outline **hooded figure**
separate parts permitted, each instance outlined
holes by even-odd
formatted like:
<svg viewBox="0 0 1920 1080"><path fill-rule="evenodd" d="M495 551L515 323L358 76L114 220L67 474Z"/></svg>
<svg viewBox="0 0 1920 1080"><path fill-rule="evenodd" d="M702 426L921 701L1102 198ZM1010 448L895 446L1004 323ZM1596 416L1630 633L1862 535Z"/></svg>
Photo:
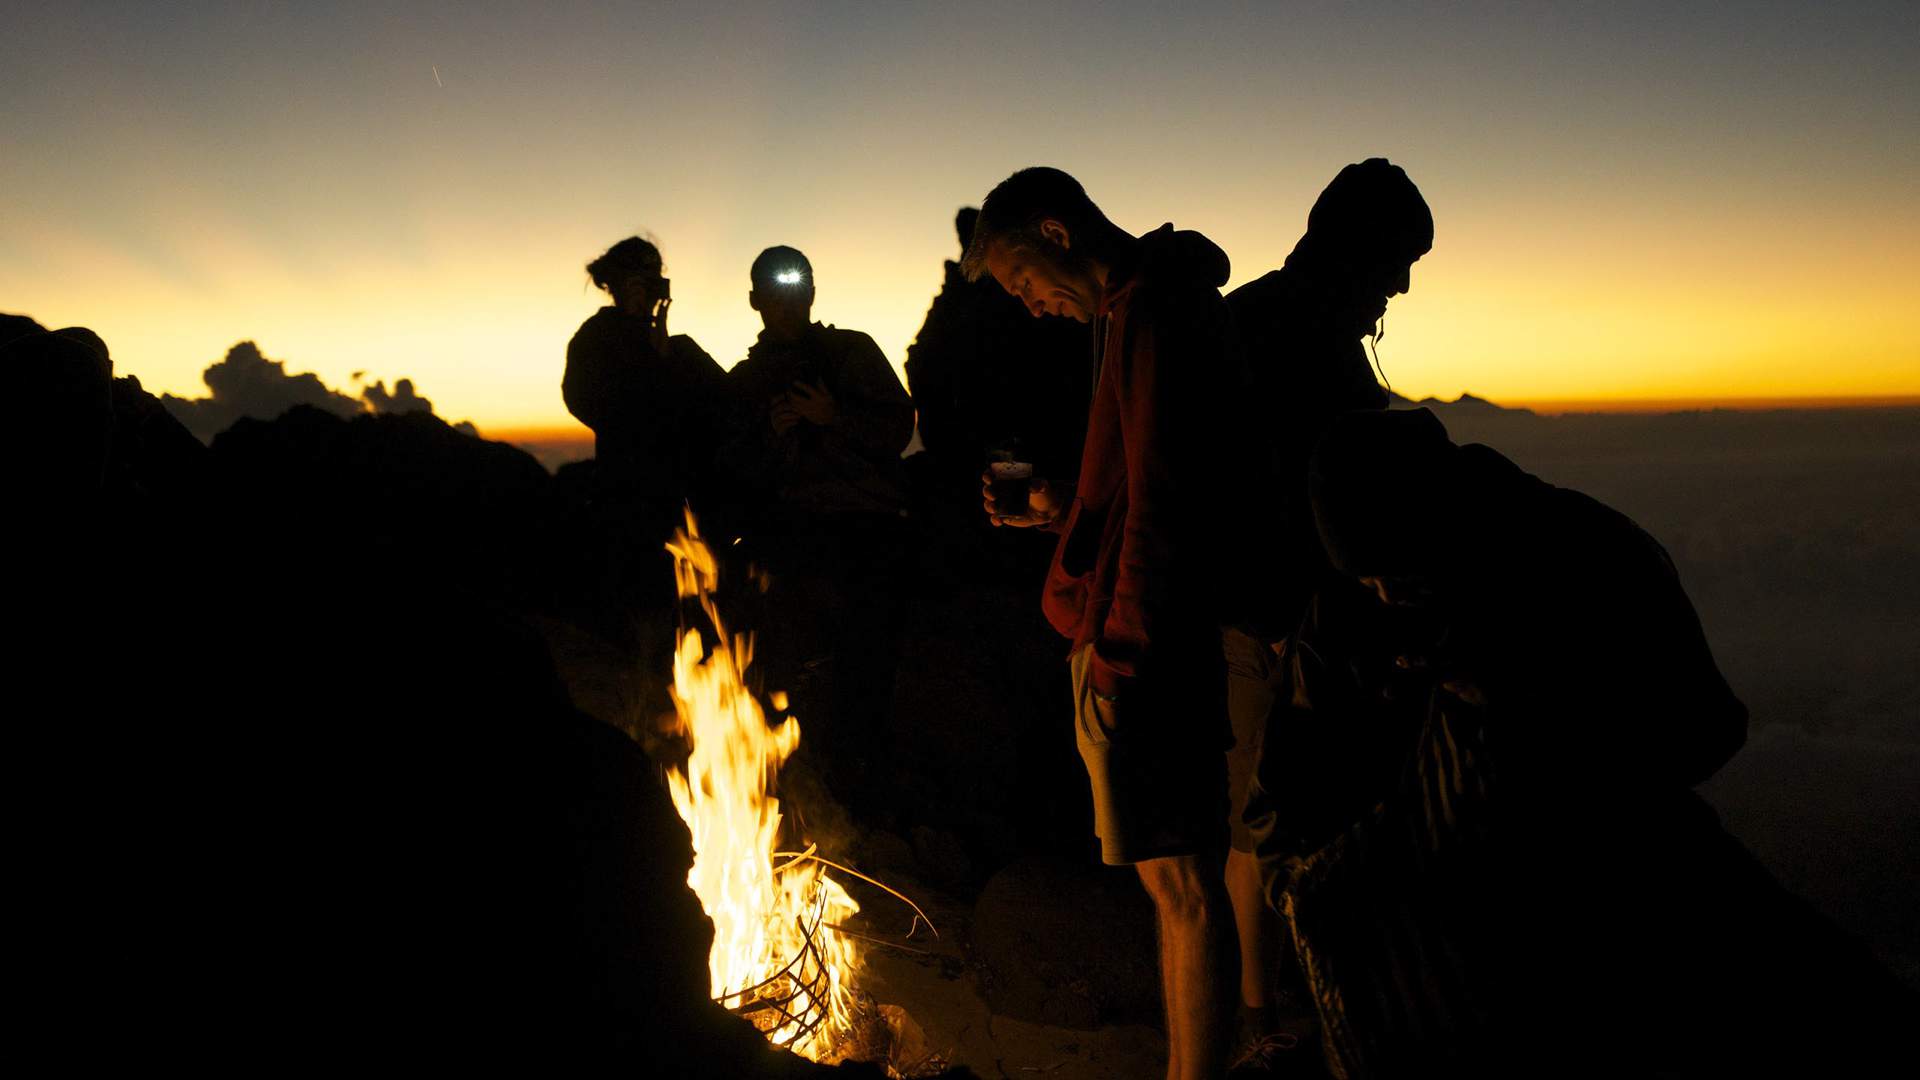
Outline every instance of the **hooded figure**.
<svg viewBox="0 0 1920 1080"><path fill-rule="evenodd" d="M1692 791L1740 748L1747 712L1725 683L1665 550L1630 519L1584 495L1541 482L1486 446L1455 446L1430 411L1354 413L1333 425L1312 460L1310 487L1319 532L1341 577L1318 592L1290 650L1284 711L1270 732L1250 811L1271 901L1287 920L1322 1021L1330 1067L1340 1076L1672 1073L1676 1076L1762 1070L1789 1058L1818 1071L1874 1042L1903 995L1860 947L1771 880ZM1784 999L1800 1025L1826 1035L1784 1049L1764 1031ZM1632 1039L1593 1039L1596 1017Z"/></svg>
<svg viewBox="0 0 1920 1080"><path fill-rule="evenodd" d="M1226 297L1252 381L1252 404L1265 418L1247 451L1268 469L1273 490L1256 530L1272 539L1271 556L1252 582L1239 621L1256 636L1275 641L1293 627L1325 561L1313 534L1304 488L1307 459L1332 419L1351 410L1384 408L1388 401L1367 358L1361 338L1374 334L1390 297L1409 291L1411 265L1433 247L1432 213L1405 171L1383 159L1375 158L1346 166L1323 191L1309 213L1307 229L1282 267L1240 287Z"/></svg>

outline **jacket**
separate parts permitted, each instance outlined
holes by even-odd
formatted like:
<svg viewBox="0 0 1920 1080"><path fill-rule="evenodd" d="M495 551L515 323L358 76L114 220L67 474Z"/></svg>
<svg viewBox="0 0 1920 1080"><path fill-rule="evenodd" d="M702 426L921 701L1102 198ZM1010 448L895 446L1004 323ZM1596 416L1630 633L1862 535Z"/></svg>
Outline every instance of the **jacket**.
<svg viewBox="0 0 1920 1080"><path fill-rule="evenodd" d="M725 414L726 378L723 369L687 335L671 336L665 356L656 353L645 321L609 305L589 317L569 342L562 391L570 412L595 433L595 456L615 486L641 496L679 501L701 486L715 455Z"/></svg>
<svg viewBox="0 0 1920 1080"><path fill-rule="evenodd" d="M727 373L736 408L723 465L746 487L783 510L807 513L854 513L901 514L908 502L899 456L913 435L913 404L877 344L867 334L814 323L796 342L771 341L764 332L743 361ZM788 392L795 381L823 384L836 401L836 416L824 427L801 421L782 435L774 432L769 418L775 400Z"/></svg>
<svg viewBox="0 0 1920 1080"><path fill-rule="evenodd" d="M1092 646L1091 682L1102 695L1118 696L1127 682L1151 673L1157 662L1217 641L1217 617L1221 587L1210 570L1220 562L1221 545L1235 530L1220 528L1220 510L1233 505L1227 416L1244 395L1226 305L1217 291L1230 274L1227 254L1197 232L1177 232L1168 224L1142 237L1132 259L1111 269L1095 314L1099 361L1075 496L1063 521L1043 597L1043 610L1054 628L1079 646Z"/></svg>
<svg viewBox="0 0 1920 1080"><path fill-rule="evenodd" d="M1268 546L1264 557L1249 562L1239 608L1228 616L1259 639L1278 640L1297 626L1308 598L1329 570L1316 533L1306 492L1307 464L1316 443L1335 417L1354 410L1385 408L1388 398L1376 380L1361 343L1361 335L1341 313L1340 301L1309 266L1290 259L1289 265L1241 286L1226 296L1239 344L1245 353L1252 403L1259 420L1248 426L1245 452L1260 473L1246 526Z"/></svg>

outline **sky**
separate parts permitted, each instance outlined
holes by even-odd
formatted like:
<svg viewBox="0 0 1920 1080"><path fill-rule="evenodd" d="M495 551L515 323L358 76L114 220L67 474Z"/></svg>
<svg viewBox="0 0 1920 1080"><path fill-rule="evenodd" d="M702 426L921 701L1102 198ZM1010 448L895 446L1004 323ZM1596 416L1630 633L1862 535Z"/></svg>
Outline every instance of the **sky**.
<svg viewBox="0 0 1920 1080"><path fill-rule="evenodd" d="M1413 397L1470 392L1502 402L1920 396L1920 4L858 4L27 4L0 0L11 41L0 90L0 310L95 328L149 391L204 395L200 373L240 339L335 386L410 376L443 415L496 431L569 425L558 389L567 338L602 301L583 265L624 235L651 235L675 285L671 324L730 367L759 330L746 301L748 264L767 245L799 246L815 265L818 319L870 333L898 366L957 248L952 215L1020 166L1051 163L1075 174L1116 223L1139 233L1167 221L1204 232L1231 254L1235 286L1281 265L1318 191L1347 162L1383 155L1406 168L1434 209L1437 242L1388 312L1378 357L1394 389Z"/></svg>

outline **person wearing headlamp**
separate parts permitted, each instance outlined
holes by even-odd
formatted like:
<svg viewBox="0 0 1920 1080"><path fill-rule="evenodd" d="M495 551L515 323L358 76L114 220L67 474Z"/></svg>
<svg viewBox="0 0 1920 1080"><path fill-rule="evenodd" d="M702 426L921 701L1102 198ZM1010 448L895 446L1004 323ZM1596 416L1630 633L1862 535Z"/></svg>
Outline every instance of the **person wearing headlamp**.
<svg viewBox="0 0 1920 1080"><path fill-rule="evenodd" d="M869 335L813 321L814 269L805 255L790 246L765 249L751 265L749 303L762 319L764 329L746 356L728 375L737 409L722 459L748 506L755 556L774 571L773 603L787 632L769 643L772 677L794 679L802 662L832 659L831 698L824 724L813 708L815 747L847 782L836 785L848 800L868 790L860 765L874 753L890 709L908 540L908 495L900 456L913 434L914 406L886 357Z"/></svg>

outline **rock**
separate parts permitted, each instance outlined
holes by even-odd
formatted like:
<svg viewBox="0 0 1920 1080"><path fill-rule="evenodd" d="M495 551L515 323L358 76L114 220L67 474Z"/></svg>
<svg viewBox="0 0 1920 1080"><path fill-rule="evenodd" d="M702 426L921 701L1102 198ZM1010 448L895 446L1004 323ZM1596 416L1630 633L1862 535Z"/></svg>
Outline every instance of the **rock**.
<svg viewBox="0 0 1920 1080"><path fill-rule="evenodd" d="M11 493L37 498L71 498L100 489L111 451L113 428L111 363L97 337L79 327L55 332L25 333L0 347L0 367L15 398L27 405L5 427Z"/></svg>
<svg viewBox="0 0 1920 1080"><path fill-rule="evenodd" d="M0 346L20 337L45 331L45 327L32 318L22 315L0 313Z"/></svg>
<svg viewBox="0 0 1920 1080"><path fill-rule="evenodd" d="M565 563L566 552L553 550L550 476L533 458L512 446L464 435L433 414L361 415L349 421L319 408L298 405L271 421L243 418L212 440L216 484L235 494L235 504L272 537L353 559L362 571L361 596L403 596L434 585L486 600L536 600L552 591L545 585Z"/></svg>
<svg viewBox="0 0 1920 1080"><path fill-rule="evenodd" d="M905 839L883 829L873 828L864 833L859 851L863 870L873 876L892 881L903 874L916 874L920 869L912 846Z"/></svg>
<svg viewBox="0 0 1920 1080"><path fill-rule="evenodd" d="M208 448L165 408L159 399L145 390L135 376L114 378L111 391L114 422L113 442L108 468L108 484L127 495L152 500L190 500L201 494L210 477L212 460Z"/></svg>
<svg viewBox="0 0 1920 1080"><path fill-rule="evenodd" d="M920 868L937 883L948 886L963 885L972 878L973 866L960 839L952 833L921 825L912 830L912 847Z"/></svg>

